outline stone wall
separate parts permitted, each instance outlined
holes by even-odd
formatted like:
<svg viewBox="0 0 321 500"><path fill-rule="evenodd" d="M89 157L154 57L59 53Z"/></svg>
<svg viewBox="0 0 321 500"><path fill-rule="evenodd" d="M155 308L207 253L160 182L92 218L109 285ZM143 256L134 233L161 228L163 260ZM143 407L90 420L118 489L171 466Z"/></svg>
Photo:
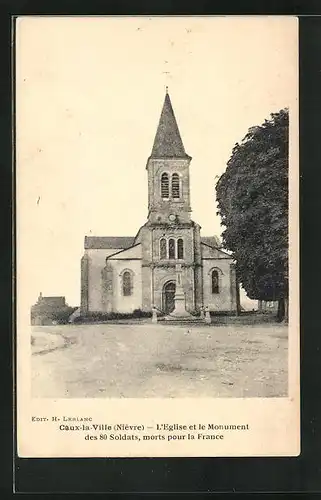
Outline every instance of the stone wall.
<svg viewBox="0 0 321 500"><path fill-rule="evenodd" d="M189 169L190 158L177 159L149 159L147 167L148 173L148 206L151 213L149 218L151 222L155 222L159 221L163 222L167 220L170 213L180 213L181 221L188 222L190 219L189 215L190 209L190 192ZM178 199L163 200L161 196L161 175L166 172L170 175L175 172L179 174L180 178L180 187L181 197Z"/></svg>
<svg viewBox="0 0 321 500"><path fill-rule="evenodd" d="M175 264L170 264L162 266L155 266L153 269L153 297L155 306L162 311L163 304L162 303L162 294L164 285L169 281L173 281L176 282L176 271ZM190 312L195 310L194 278L194 270L193 266L184 266L184 263L182 266L182 286L185 294L186 308Z"/></svg>
<svg viewBox="0 0 321 500"><path fill-rule="evenodd" d="M142 285L141 260L111 260L110 264L112 268L113 297L112 308L112 312L127 313L131 313L136 309L142 309ZM132 294L128 296L123 296L122 283L122 276L125 271L130 271L132 278Z"/></svg>
<svg viewBox="0 0 321 500"><path fill-rule="evenodd" d="M175 267L177 263L182 263L182 282L186 299L186 307L188 311L198 311L202 305L208 306L211 311L237 311L238 298L235 271L231 258L219 250L200 243L200 228L197 224L191 223L181 225L147 224L142 227L135 246L124 251L118 250L120 255L114 255L118 249L87 249L82 261L82 290L81 299L82 315L86 312L111 312L130 313L137 309L150 312L153 304L162 311L162 294L164 285L169 281L176 281ZM176 240L181 237L184 242L184 260L160 260L159 247L159 241L164 235L168 239L172 237ZM129 296L123 296L121 284L122 280L121 274L126 269L133 273L133 293ZM212 294L211 272L214 268L219 270L219 294ZM106 268L106 258L111 255Z"/></svg>
<svg viewBox="0 0 321 500"><path fill-rule="evenodd" d="M88 262L87 280L88 284L88 305L87 312L100 312L104 311L104 303L102 291L103 291L102 272L106 264L106 257L113 254L120 250L114 249L87 249L85 254Z"/></svg>
<svg viewBox="0 0 321 500"><path fill-rule="evenodd" d="M236 299L231 300L231 280L230 269L231 259L207 259L203 261L203 296L204 306L208 306L210 311L236 311ZM212 293L212 288L211 271L217 268L219 276L219 293Z"/></svg>
<svg viewBox="0 0 321 500"><path fill-rule="evenodd" d="M88 285L89 287L88 276L88 269L89 267L88 256L86 253L81 259L81 296L80 307L81 315L86 315L88 311L88 296L89 292Z"/></svg>

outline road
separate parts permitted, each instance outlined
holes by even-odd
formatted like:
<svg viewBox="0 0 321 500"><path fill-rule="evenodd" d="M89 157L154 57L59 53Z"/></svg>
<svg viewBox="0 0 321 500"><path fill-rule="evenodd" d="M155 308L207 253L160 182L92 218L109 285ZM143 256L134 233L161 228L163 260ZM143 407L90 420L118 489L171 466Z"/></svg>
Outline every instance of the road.
<svg viewBox="0 0 321 500"><path fill-rule="evenodd" d="M41 327L33 327L32 384L33 397L66 398L107 397L274 397L287 395L287 367L288 363L287 336L287 327L277 324L224 326L204 325L183 326L160 324L139 324L135 325L117 324L65 325Z"/></svg>

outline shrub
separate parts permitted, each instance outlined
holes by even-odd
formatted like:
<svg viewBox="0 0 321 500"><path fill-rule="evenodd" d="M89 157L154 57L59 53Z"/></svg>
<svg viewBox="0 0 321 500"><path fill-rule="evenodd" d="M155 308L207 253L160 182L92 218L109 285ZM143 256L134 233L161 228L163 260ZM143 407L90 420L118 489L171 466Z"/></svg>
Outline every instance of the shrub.
<svg viewBox="0 0 321 500"><path fill-rule="evenodd" d="M86 314L86 316L79 316L77 319L76 317L74 323L90 323L108 321L112 320L129 319L145 318L153 316L151 312L146 312L139 309L135 309L132 313L121 313L113 312L109 313L91 312Z"/></svg>
<svg viewBox="0 0 321 500"><path fill-rule="evenodd" d="M231 311L225 310L227 311L222 310L224 311L210 311L210 316L232 316L236 315L236 313L235 311Z"/></svg>
<svg viewBox="0 0 321 500"><path fill-rule="evenodd" d="M132 314L132 317L137 318L151 317L152 315L152 313L151 312L143 311L140 309L135 309Z"/></svg>

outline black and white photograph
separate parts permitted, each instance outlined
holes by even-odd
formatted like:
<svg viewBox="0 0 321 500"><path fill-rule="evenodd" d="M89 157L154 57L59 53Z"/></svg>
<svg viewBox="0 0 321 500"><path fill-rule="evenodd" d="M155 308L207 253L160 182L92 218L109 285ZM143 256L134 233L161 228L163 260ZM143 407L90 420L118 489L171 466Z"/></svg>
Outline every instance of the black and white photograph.
<svg viewBox="0 0 321 500"><path fill-rule="evenodd" d="M73 401L101 405L116 400L125 407L129 419L136 399L152 406L161 400L190 401L192 411L204 400L224 401L299 401L298 221L297 206L298 166L297 162L298 78L297 26L294 18L266 16L240 17L38 17L18 18L16 30L16 126L18 345L20 384L23 397L44 408L53 400L68 405L68 415L79 415L71 410Z"/></svg>

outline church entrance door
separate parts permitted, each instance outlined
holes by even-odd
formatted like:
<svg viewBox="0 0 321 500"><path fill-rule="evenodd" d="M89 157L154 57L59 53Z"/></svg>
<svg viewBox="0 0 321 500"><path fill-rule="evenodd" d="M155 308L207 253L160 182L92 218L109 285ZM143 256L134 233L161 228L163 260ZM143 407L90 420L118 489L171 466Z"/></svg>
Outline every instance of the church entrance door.
<svg viewBox="0 0 321 500"><path fill-rule="evenodd" d="M169 314L174 310L175 306L175 296L176 286L175 282L171 281L170 281L165 284L163 288L162 303L163 312L166 314Z"/></svg>

